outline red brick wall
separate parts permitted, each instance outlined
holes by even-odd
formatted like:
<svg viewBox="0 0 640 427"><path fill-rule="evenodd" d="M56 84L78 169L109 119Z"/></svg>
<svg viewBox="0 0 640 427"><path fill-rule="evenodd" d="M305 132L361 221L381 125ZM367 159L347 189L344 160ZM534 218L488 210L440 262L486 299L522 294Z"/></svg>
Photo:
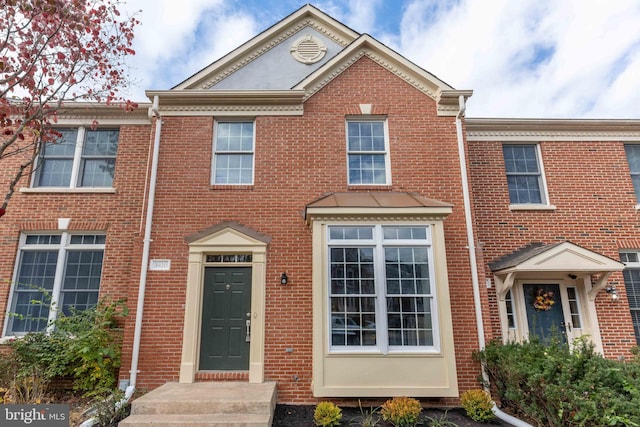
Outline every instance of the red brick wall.
<svg viewBox="0 0 640 427"><path fill-rule="evenodd" d="M151 388L178 378L187 268L187 246L185 237L225 220L237 221L272 238L267 254L265 378L278 383L280 402L305 403L314 401L311 394L312 346L312 264L311 231L300 216L305 205L327 192L355 190L347 185L346 162L345 116L361 103L370 103L388 115L393 185L382 189L413 192L454 204L454 212L445 220L445 228L459 383L462 391L477 386L478 367L471 359L471 352L478 347L465 229L454 117L436 117L435 102L399 78L366 58L360 60L305 102L304 116L261 116L256 118L256 140L255 185L238 189L226 187L210 187L213 117L164 117L151 257L172 259L171 272L149 272L141 352L139 386ZM290 283L286 288L278 284L282 271L288 272ZM294 348L293 354L285 352L286 348Z"/></svg>
<svg viewBox="0 0 640 427"><path fill-rule="evenodd" d="M129 293L137 279L140 264L135 258L135 248L139 241L140 221L150 139L150 126L121 126L114 182L115 194L67 193L15 193L4 216L0 220L0 311L3 320L6 313L20 233L24 231L45 231L58 232L58 218L72 218L69 230L89 230L107 233L100 296L114 299L127 298L131 301ZM2 159L4 172L0 184L4 184L8 178L9 162L12 158ZM29 187L29 180L26 176L18 187ZM4 192L5 186L0 187Z"/></svg>
<svg viewBox="0 0 640 427"><path fill-rule="evenodd" d="M550 201L557 209L553 211L509 211L509 198L501 143L469 141L470 169L478 235L486 261L491 261L528 243L538 241L549 243L566 240L618 260L618 249L625 247L638 248L638 213L635 207L636 201L622 142L550 141L540 143L542 157ZM628 356L628 349L635 341L621 274L613 274L609 280L620 283L617 289L622 298L614 304L602 291L596 301L605 354L609 357ZM493 335L501 336L496 304L490 304L493 309L491 316ZM495 300L493 288L490 296ZM492 274L485 266L487 275Z"/></svg>
<svg viewBox="0 0 640 427"><path fill-rule="evenodd" d="M171 271L148 273L138 378L138 387L150 389L178 378L181 351L188 250L185 237L225 220L237 221L272 238L267 254L265 378L279 383L279 400L286 403L313 403L311 391L312 341L311 231L300 216L306 204L328 192L375 190L409 191L454 204L454 211L445 221L445 236L460 391L477 387L478 365L471 360L471 353L478 348L466 236L454 117L437 117L434 101L369 59L363 57L306 102L304 116L261 116L256 118L255 185L241 188L210 185L213 127L213 117L164 117L150 258L172 259ZM122 378L129 377L142 244L140 235L149 146L153 135L151 126L122 126L114 184L117 194L17 194L0 224L0 279L11 280L20 230L57 230L57 217L73 218L70 229L108 231L101 294L128 298L131 314L125 326ZM393 185L385 187L348 187L346 179L345 115L359 112L358 103L373 104L375 113L384 113L388 117ZM5 313L9 292L8 281L0 286L0 310ZM280 272L287 271L291 282L286 288L279 285ZM487 298L485 287L481 287L482 298Z"/></svg>

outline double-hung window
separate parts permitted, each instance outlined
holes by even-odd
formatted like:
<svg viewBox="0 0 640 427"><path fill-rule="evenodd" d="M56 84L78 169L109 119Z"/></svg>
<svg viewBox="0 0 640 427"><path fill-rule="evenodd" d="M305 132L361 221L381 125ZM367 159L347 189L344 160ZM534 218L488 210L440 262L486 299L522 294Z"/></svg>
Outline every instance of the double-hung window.
<svg viewBox="0 0 640 427"><path fill-rule="evenodd" d="M632 181L636 197L636 201L640 204L640 144L625 144L625 150L629 168Z"/></svg>
<svg viewBox="0 0 640 427"><path fill-rule="evenodd" d="M388 147L388 140L386 128L386 121L381 119L361 120L351 120L347 120L347 145L348 167L348 184L353 185L390 185L390 177Z"/></svg>
<svg viewBox="0 0 640 427"><path fill-rule="evenodd" d="M60 129L56 130L62 135L55 141L46 143L43 147L38 160L37 171L34 184L35 187L64 187L68 188L89 187L112 187L114 178L116 155L120 132L116 129L88 129L81 127L70 129Z"/></svg>
<svg viewBox="0 0 640 427"><path fill-rule="evenodd" d="M350 350L390 352L408 350L437 350L439 343L436 325L436 308L431 231L428 226L398 226L377 225L373 226L328 226L329 273L330 345L332 351L346 351Z"/></svg>
<svg viewBox="0 0 640 427"><path fill-rule="evenodd" d="M625 287L633 324L637 344L640 345L640 251L636 251L632 252L620 252L620 260L627 266L623 272Z"/></svg>
<svg viewBox="0 0 640 427"><path fill-rule="evenodd" d="M544 185L544 179L540 159L538 146L534 144L509 144L503 146L503 152L508 186L510 201L511 204L547 204L546 191Z"/></svg>
<svg viewBox="0 0 640 427"><path fill-rule="evenodd" d="M7 324L6 335L20 335L34 331L42 331L58 316L58 310L69 316L75 310L84 310L94 306L98 300L103 260L105 235L78 235L66 233L59 234L29 234L21 236L20 248Z"/></svg>
<svg viewBox="0 0 640 427"><path fill-rule="evenodd" d="M212 180L213 185L252 185L254 178L254 121L233 121L225 122L219 121L216 124L214 143L213 175Z"/></svg>

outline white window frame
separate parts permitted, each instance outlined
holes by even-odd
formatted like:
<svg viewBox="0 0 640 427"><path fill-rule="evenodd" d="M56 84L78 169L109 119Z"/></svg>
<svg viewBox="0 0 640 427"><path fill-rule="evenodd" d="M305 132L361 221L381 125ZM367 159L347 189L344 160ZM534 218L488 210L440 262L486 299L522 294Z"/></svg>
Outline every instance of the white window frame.
<svg viewBox="0 0 640 427"><path fill-rule="evenodd" d="M353 186L387 186L391 185L391 171L390 150L388 124L387 118L379 116L365 117L354 116L346 119L345 126L346 161L347 181L348 185ZM354 122L382 122L384 131L384 151L349 151L349 124ZM384 156L385 170L385 183L355 183L351 182L350 178L349 157L352 155L366 155L368 154Z"/></svg>
<svg viewBox="0 0 640 427"><path fill-rule="evenodd" d="M505 295L505 311L507 323L507 327L510 331L514 331L518 330L518 323L516 309L516 303L514 299L514 294L513 289L509 289ZM509 321L510 319L513 326L509 326ZM510 305L511 311L508 310Z"/></svg>
<svg viewBox="0 0 640 427"><path fill-rule="evenodd" d="M634 193L636 200L636 209L640 209L640 188L636 188L632 177L640 175L640 170L636 171L632 170L631 164L627 150L627 146L634 146L640 149L640 143L624 143L625 156L627 161L628 166L633 189L634 189Z"/></svg>
<svg viewBox="0 0 640 427"><path fill-rule="evenodd" d="M108 191L113 189L113 180L111 186L102 186L96 187L80 185L83 160L87 157L82 155L85 142L85 137L88 130L92 131L85 126L69 126L58 128L61 130L77 130L76 142L75 144L72 167L69 186L43 186L39 185L40 175L41 171L40 167L45 159L42 154L37 157L35 163L31 183L31 189L37 191L53 191L61 189L76 190L97 190ZM117 130L119 134L121 130L117 127L102 127L95 130ZM120 135L118 135L118 151L120 147ZM117 163L117 153L112 157ZM111 158L111 156L102 156L105 158Z"/></svg>
<svg viewBox="0 0 640 427"><path fill-rule="evenodd" d="M104 236L103 233L95 232L91 233L47 232L29 232L20 234L19 246L15 261L12 284L10 290L2 336L8 336L10 315L14 309L14 304L16 296L16 289L20 267L22 260L22 253L27 252L36 252L57 250L56 268L51 296L49 315L48 320L49 325L55 320L57 316L62 291L67 259L67 253L70 251L103 251L104 256L105 244L72 244L71 241L72 236L86 235L97 236ZM60 235L60 243L54 244L27 244L26 240L28 236L35 236L37 235ZM26 334L25 332L13 333L12 331L10 336L21 336ZM102 286L102 273L100 282Z"/></svg>
<svg viewBox="0 0 640 427"><path fill-rule="evenodd" d="M502 159L505 170L505 178L507 181L507 192L509 192L508 178L511 174L506 171L506 160L504 157L504 146L531 146L535 147L536 158L539 171L538 170L541 202L539 203L516 203L512 202L509 194L509 206L511 210L541 209L555 209L555 206L550 205L549 200L548 188L547 184L545 171L542 157L541 148L539 143L515 142L506 142L501 145L502 150Z"/></svg>
<svg viewBox="0 0 640 427"><path fill-rule="evenodd" d="M621 250L619 252L621 257L621 261L625 265L625 269L634 270L640 270L640 250ZM622 260L622 254L635 254L637 261L626 261ZM635 312L635 311L639 312L640 317L640 307L636 308L632 308L630 303L629 308L631 312ZM636 341L640 344L640 330L636 336ZM626 290L626 283L623 278L623 283ZM627 289L627 295L629 298L630 294ZM636 331L634 327L634 336Z"/></svg>
<svg viewBox="0 0 640 427"><path fill-rule="evenodd" d="M234 119L214 120L214 131L212 145L213 156L212 154L211 176L210 183L215 186L241 186L254 185L255 180L256 144L256 122L254 118L232 118ZM217 155L226 155L251 155L252 160L251 183L216 183L216 163ZM252 139L252 149L249 151L217 151L216 146L218 131L218 126L222 123L252 123L253 132Z"/></svg>
<svg viewBox="0 0 640 427"><path fill-rule="evenodd" d="M569 318L572 330L577 329L581 332L584 328L584 321L582 313L581 302L581 298L579 290L577 286L565 285L561 287L563 292L563 297L565 293L567 302L566 306L568 310L568 316L564 316ZM570 298L569 293L569 289L572 289L574 294L575 298ZM575 303L575 311L573 311L571 303L573 300ZM575 316L579 322L579 326L576 326L574 319Z"/></svg>
<svg viewBox="0 0 640 427"><path fill-rule="evenodd" d="M377 224L357 223L359 224L330 224L325 229L326 234L327 280L327 313L328 349L330 354L351 353L364 354L369 353L386 355L391 354L416 353L440 353L440 327L438 319L438 302L431 226L427 224L396 225L391 223ZM376 346L341 346L333 345L331 341L332 324L331 301L331 249L338 247L374 247L374 274L376 306ZM431 327L433 335L433 346L398 346L388 345L387 301L384 247L418 247L427 249L427 259L429 272L430 294L423 294L428 296L430 303ZM383 231L385 227L398 228L424 228L426 232L426 239L384 240ZM331 239L330 232L332 228L373 228L373 239Z"/></svg>

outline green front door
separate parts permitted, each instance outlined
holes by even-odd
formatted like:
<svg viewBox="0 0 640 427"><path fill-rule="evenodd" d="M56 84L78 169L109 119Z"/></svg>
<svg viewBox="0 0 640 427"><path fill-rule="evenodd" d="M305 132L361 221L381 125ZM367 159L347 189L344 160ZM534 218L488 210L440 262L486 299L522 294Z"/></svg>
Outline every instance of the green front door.
<svg viewBox="0 0 640 427"><path fill-rule="evenodd" d="M251 294L251 268L245 267L205 267L199 370L248 370L249 365Z"/></svg>
<svg viewBox="0 0 640 427"><path fill-rule="evenodd" d="M560 293L560 288L558 284L525 284L523 287L525 299L529 333L530 338L536 337L545 343L549 343L551 339L556 338L566 343L564 315Z"/></svg>

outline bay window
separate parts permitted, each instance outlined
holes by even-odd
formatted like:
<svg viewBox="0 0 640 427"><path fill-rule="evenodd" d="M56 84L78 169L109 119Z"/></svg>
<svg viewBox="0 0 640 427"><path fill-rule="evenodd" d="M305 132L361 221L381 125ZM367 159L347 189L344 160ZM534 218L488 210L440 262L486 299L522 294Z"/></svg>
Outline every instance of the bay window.
<svg viewBox="0 0 640 427"><path fill-rule="evenodd" d="M329 273L330 341L330 350L372 350L384 353L407 350L438 350L438 337L435 326L435 292L430 228L426 226L407 226L376 225L372 226L328 226Z"/></svg>

